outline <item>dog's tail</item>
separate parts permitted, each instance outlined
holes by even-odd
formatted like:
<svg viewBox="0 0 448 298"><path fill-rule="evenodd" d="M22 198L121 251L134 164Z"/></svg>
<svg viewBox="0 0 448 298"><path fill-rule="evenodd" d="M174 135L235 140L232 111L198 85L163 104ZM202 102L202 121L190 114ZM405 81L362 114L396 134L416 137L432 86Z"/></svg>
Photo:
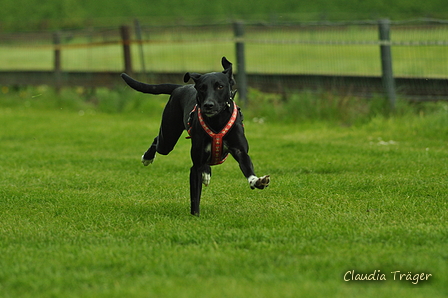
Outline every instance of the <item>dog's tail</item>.
<svg viewBox="0 0 448 298"><path fill-rule="evenodd" d="M131 87L136 90L143 93L158 94L170 94L176 89L182 86L183 85L171 84L163 84L153 85L140 82L132 78L128 75L122 72L121 76L124 81Z"/></svg>

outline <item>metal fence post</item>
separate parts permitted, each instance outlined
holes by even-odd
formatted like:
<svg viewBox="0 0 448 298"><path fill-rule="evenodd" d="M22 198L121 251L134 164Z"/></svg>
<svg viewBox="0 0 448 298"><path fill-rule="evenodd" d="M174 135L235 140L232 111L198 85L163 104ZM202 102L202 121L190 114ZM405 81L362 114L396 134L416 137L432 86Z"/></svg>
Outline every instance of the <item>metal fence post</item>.
<svg viewBox="0 0 448 298"><path fill-rule="evenodd" d="M247 75L245 67L245 54L243 36L244 38L244 23L241 21L234 23L234 33L236 40L236 53L237 75L236 77L239 96L244 104L247 105Z"/></svg>
<svg viewBox="0 0 448 298"><path fill-rule="evenodd" d="M138 19L135 19L134 22L136 36L138 41L139 47L140 56L141 70L143 74L144 79L147 81L147 77L146 71L145 60L143 44L142 31L140 23Z"/></svg>
<svg viewBox="0 0 448 298"><path fill-rule="evenodd" d="M390 105L390 107L393 111L395 107L396 95L396 91L392 65L392 59L390 37L390 19L383 19L379 21L379 28L380 50L381 56L382 74L382 78L383 86L387 95Z"/></svg>
<svg viewBox="0 0 448 298"><path fill-rule="evenodd" d="M61 46L60 48L61 40L61 35L59 31L55 32L54 32L53 36L54 54L54 59L53 63L54 71L55 84L56 92L58 93L60 92L62 76L61 57Z"/></svg>
<svg viewBox="0 0 448 298"><path fill-rule="evenodd" d="M124 70L127 74L132 75L133 73L130 44L131 46L131 40L130 35L131 37L130 31L130 27L128 26L121 26L120 29L123 47L124 66Z"/></svg>

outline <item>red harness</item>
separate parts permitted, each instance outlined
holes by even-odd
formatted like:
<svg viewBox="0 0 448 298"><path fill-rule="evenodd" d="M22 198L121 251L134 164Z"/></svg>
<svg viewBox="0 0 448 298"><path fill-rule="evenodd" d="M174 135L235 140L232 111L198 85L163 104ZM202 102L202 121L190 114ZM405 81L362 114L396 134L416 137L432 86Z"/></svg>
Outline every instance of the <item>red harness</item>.
<svg viewBox="0 0 448 298"><path fill-rule="evenodd" d="M238 110L237 106L234 102L233 112L228 122L224 127L219 133L215 133L208 127L203 118L200 107L195 106L192 113L197 109L197 113L199 122L206 133L212 138L211 147L211 156L210 160L209 165L217 165L221 164L225 161L227 157L227 153L223 154L223 138L233 126L237 118ZM191 126L188 132L190 135Z"/></svg>

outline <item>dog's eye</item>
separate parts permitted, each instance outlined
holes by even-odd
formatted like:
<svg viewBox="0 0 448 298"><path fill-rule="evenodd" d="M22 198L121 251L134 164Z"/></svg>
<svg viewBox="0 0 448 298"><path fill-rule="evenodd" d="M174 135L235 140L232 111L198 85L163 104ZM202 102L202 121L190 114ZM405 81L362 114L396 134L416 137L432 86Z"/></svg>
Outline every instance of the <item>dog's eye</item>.
<svg viewBox="0 0 448 298"><path fill-rule="evenodd" d="M217 88L219 90L221 90L225 87L222 85L218 85Z"/></svg>

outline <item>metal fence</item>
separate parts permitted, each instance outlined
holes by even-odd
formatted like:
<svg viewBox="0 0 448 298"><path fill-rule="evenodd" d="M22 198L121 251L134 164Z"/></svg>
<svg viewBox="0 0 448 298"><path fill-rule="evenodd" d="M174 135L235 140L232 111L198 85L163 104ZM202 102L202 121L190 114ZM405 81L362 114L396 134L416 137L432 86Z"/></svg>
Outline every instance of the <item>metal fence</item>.
<svg viewBox="0 0 448 298"><path fill-rule="evenodd" d="M330 90L334 92L363 96L371 96L375 94L388 95L384 80L385 74L383 48L388 47L391 51L390 69L395 92L409 99L438 100L448 98L448 21L424 19L401 22L390 22L390 39L380 38L379 21L324 23L246 23L237 31L235 23L227 23L198 26L147 26L136 21L125 28L90 28L52 32L30 32L0 33L0 85L22 85L31 84L99 86L120 86L118 74L125 70L148 82L181 82L183 73L187 71L203 72L220 70L220 57L225 56L234 63L239 81L245 76L249 88L255 88L268 92L279 92L286 94L300 90ZM245 72L241 71L244 60ZM240 44L240 53L236 50Z"/></svg>

